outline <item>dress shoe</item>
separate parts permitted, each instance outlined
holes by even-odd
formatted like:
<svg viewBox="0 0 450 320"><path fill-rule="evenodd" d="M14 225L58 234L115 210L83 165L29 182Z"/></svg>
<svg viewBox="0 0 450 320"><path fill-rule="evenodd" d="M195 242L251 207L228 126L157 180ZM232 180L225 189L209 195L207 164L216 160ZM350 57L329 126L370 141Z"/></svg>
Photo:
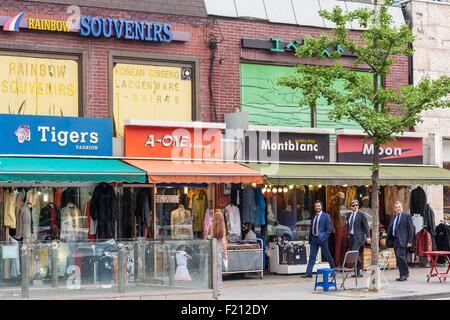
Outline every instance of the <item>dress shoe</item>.
<svg viewBox="0 0 450 320"><path fill-rule="evenodd" d="M407 280L407 276L401 276L401 277L396 279L396 281L406 281Z"/></svg>
<svg viewBox="0 0 450 320"><path fill-rule="evenodd" d="M305 278L312 278L312 274L304 274L300 277Z"/></svg>
<svg viewBox="0 0 450 320"><path fill-rule="evenodd" d="M409 278L409 274L407 274L406 277Z"/></svg>

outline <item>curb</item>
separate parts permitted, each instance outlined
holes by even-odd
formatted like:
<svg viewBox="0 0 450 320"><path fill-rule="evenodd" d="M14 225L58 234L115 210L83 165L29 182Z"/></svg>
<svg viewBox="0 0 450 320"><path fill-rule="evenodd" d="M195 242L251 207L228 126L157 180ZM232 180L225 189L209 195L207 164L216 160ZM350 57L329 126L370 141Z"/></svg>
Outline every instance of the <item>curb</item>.
<svg viewBox="0 0 450 320"><path fill-rule="evenodd" d="M439 293L419 294L404 295L402 296L385 297L375 298L369 300L425 300L437 298L443 298L450 297L450 292L443 292Z"/></svg>

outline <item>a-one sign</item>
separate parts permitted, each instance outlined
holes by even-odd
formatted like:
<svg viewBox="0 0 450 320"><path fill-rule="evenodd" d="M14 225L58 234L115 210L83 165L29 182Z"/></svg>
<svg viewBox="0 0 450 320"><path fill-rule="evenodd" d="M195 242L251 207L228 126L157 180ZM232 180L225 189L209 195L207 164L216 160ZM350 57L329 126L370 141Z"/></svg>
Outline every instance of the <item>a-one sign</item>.
<svg viewBox="0 0 450 320"><path fill-rule="evenodd" d="M400 137L394 142L390 142L381 146L379 151L381 163L412 164L423 164L423 139L414 137ZM356 135L337 135L337 158L338 162L355 163L371 163L374 152L374 146L371 140L364 141L364 137Z"/></svg>
<svg viewBox="0 0 450 320"><path fill-rule="evenodd" d="M245 135L245 160L271 162L330 162L330 153L329 149L330 139L328 134L297 133L285 132L277 132L273 131L269 132L261 131L247 131Z"/></svg>
<svg viewBox="0 0 450 320"><path fill-rule="evenodd" d="M103 118L89 118L42 116L5 115L0 115L0 154L49 155L68 155L91 156L112 156L112 120Z"/></svg>
<svg viewBox="0 0 450 320"><path fill-rule="evenodd" d="M211 128L185 128L165 127L143 126L125 125L124 136L124 146L125 156L130 156L145 157L167 159L221 159L222 151L222 134L219 129Z"/></svg>

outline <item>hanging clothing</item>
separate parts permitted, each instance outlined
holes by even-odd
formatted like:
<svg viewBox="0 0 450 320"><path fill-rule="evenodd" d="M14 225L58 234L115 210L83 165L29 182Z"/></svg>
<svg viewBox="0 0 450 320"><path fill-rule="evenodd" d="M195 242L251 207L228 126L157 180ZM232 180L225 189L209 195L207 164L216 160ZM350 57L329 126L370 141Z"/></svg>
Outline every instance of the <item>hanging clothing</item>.
<svg viewBox="0 0 450 320"><path fill-rule="evenodd" d="M152 199L151 192L152 190L149 188L139 188L141 189L136 189L136 197L135 216L139 217L142 222L148 227L152 226L152 218L151 203Z"/></svg>
<svg viewBox="0 0 450 320"><path fill-rule="evenodd" d="M266 225L265 215L266 205L262 192L262 189L258 187L255 191L255 217L252 223L257 226Z"/></svg>
<svg viewBox="0 0 450 320"><path fill-rule="evenodd" d="M39 238L44 240L47 239L55 239L59 238L59 231L61 227L61 219L60 210L52 205L49 204L42 209L40 215L39 224L40 230L40 234Z"/></svg>
<svg viewBox="0 0 450 320"><path fill-rule="evenodd" d="M134 230L133 223L134 225L134 219L136 207L136 201L134 201L134 197L135 193L132 188L124 188L123 191L123 228L122 230L123 234L119 236L125 239L133 238ZM88 237L90 239L91 232ZM90 211L89 214L90 217ZM94 234L95 236L95 231Z"/></svg>
<svg viewBox="0 0 450 320"><path fill-rule="evenodd" d="M423 215L424 213L425 206L427 202L427 199L426 194L422 187L419 186L411 192L411 214L418 214Z"/></svg>
<svg viewBox="0 0 450 320"><path fill-rule="evenodd" d="M350 208L351 201L355 199L356 199L357 194L357 190L356 187L347 187L346 190L345 199L345 203L343 204L347 207L345 208Z"/></svg>
<svg viewBox="0 0 450 320"><path fill-rule="evenodd" d="M198 194L196 194L193 198L193 212L194 226L193 231L196 232L202 232L203 230L203 221L204 221L207 204L207 197L203 190Z"/></svg>
<svg viewBox="0 0 450 320"><path fill-rule="evenodd" d="M435 215L430 205L428 204L426 204L424 209L423 220L423 224L426 225L426 228L431 235L434 236L436 235L436 230L435 232L436 227L435 222Z"/></svg>
<svg viewBox="0 0 450 320"><path fill-rule="evenodd" d="M233 184L235 183L231 184L230 199L230 203L236 206L240 206L242 203L243 190L242 189L240 184Z"/></svg>
<svg viewBox="0 0 450 320"><path fill-rule="evenodd" d="M77 189L73 188L74 187L70 187L68 188L62 192L61 201L61 207L66 207L69 203L78 204L77 197Z"/></svg>
<svg viewBox="0 0 450 320"><path fill-rule="evenodd" d="M115 191L113 187L105 183L102 183L95 187L91 201L90 213L94 221L97 221L97 239L109 239L114 238L115 229L115 225L118 220L118 198Z"/></svg>
<svg viewBox="0 0 450 320"><path fill-rule="evenodd" d="M11 190L13 191L5 190L4 195L4 225L5 227L16 228L16 203L18 194L19 194L17 190Z"/></svg>
<svg viewBox="0 0 450 320"><path fill-rule="evenodd" d="M242 213L243 217L242 219L242 223L252 223L255 219L256 209L255 198L254 189L250 186L248 186L244 188L243 193L243 209Z"/></svg>
<svg viewBox="0 0 450 320"><path fill-rule="evenodd" d="M61 187L57 187L54 194L54 205L58 208L62 208L62 197L63 189Z"/></svg>
<svg viewBox="0 0 450 320"><path fill-rule="evenodd" d="M81 240L79 236L80 222L81 213L79 209L72 203L68 203L66 207L61 210L61 228L60 239L63 241L69 241L67 242Z"/></svg>
<svg viewBox="0 0 450 320"><path fill-rule="evenodd" d="M192 239L193 235L191 225L192 227L192 217L190 211L185 209L184 205L180 205L177 209L171 212L171 231L172 239Z"/></svg>
<svg viewBox="0 0 450 320"><path fill-rule="evenodd" d="M292 210L288 210L286 209L278 213L278 220L279 224L286 226L288 226L292 231L295 230L297 219L296 215Z"/></svg>
<svg viewBox="0 0 450 320"><path fill-rule="evenodd" d="M88 233L87 238L91 241L96 239L96 236L97 222L92 219L90 211L91 203L91 199L84 204L83 211L83 215L85 218L86 222L86 226L84 226L88 229Z"/></svg>
<svg viewBox="0 0 450 320"><path fill-rule="evenodd" d="M416 234L416 255L419 256L427 256L422 252L427 251L432 251L432 238L431 234L424 229L423 229Z"/></svg>
<svg viewBox="0 0 450 320"><path fill-rule="evenodd" d="M224 215L226 223L227 229L227 238L229 242L237 242L241 240L242 239L241 232L241 225L240 212L238 207L230 204L225 209L225 215Z"/></svg>
<svg viewBox="0 0 450 320"><path fill-rule="evenodd" d="M444 223L440 223L436 228L436 235L435 237L436 247L438 251L450 251L450 226ZM445 263L446 260L444 256L442 256L437 259L438 263Z"/></svg>
<svg viewBox="0 0 450 320"><path fill-rule="evenodd" d="M208 235L208 231L210 226L212 223L213 210L209 209L207 209L205 213L205 219L203 225L203 236L204 238Z"/></svg>
<svg viewBox="0 0 450 320"><path fill-rule="evenodd" d="M23 238L23 242L26 243L31 243L32 239L32 235L33 225L31 207L30 209L29 205L25 205L22 207L21 214L21 222L20 220L21 226L21 231L20 238Z"/></svg>

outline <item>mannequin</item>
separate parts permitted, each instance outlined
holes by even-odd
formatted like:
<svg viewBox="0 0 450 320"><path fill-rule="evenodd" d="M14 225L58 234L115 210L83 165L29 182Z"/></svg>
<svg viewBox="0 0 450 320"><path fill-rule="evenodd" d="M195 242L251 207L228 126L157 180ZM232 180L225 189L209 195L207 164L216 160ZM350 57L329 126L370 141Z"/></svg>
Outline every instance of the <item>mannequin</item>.
<svg viewBox="0 0 450 320"><path fill-rule="evenodd" d="M191 212L185 209L184 205L179 204L178 208L171 212L171 229L172 239L192 239L192 227ZM191 228L188 230L187 224Z"/></svg>
<svg viewBox="0 0 450 320"><path fill-rule="evenodd" d="M372 215L373 209L371 208L369 208L369 196L364 196L362 199L362 206L360 209L360 211L364 213L367 219L370 231L372 228L372 224L373 220Z"/></svg>
<svg viewBox="0 0 450 320"><path fill-rule="evenodd" d="M344 205L345 201L345 194L341 191L337 193L339 209L339 214L336 219L335 232L336 230L335 237L335 262L337 266L340 266L346 251L347 251L347 239L348 235L347 224L347 215L349 211Z"/></svg>

